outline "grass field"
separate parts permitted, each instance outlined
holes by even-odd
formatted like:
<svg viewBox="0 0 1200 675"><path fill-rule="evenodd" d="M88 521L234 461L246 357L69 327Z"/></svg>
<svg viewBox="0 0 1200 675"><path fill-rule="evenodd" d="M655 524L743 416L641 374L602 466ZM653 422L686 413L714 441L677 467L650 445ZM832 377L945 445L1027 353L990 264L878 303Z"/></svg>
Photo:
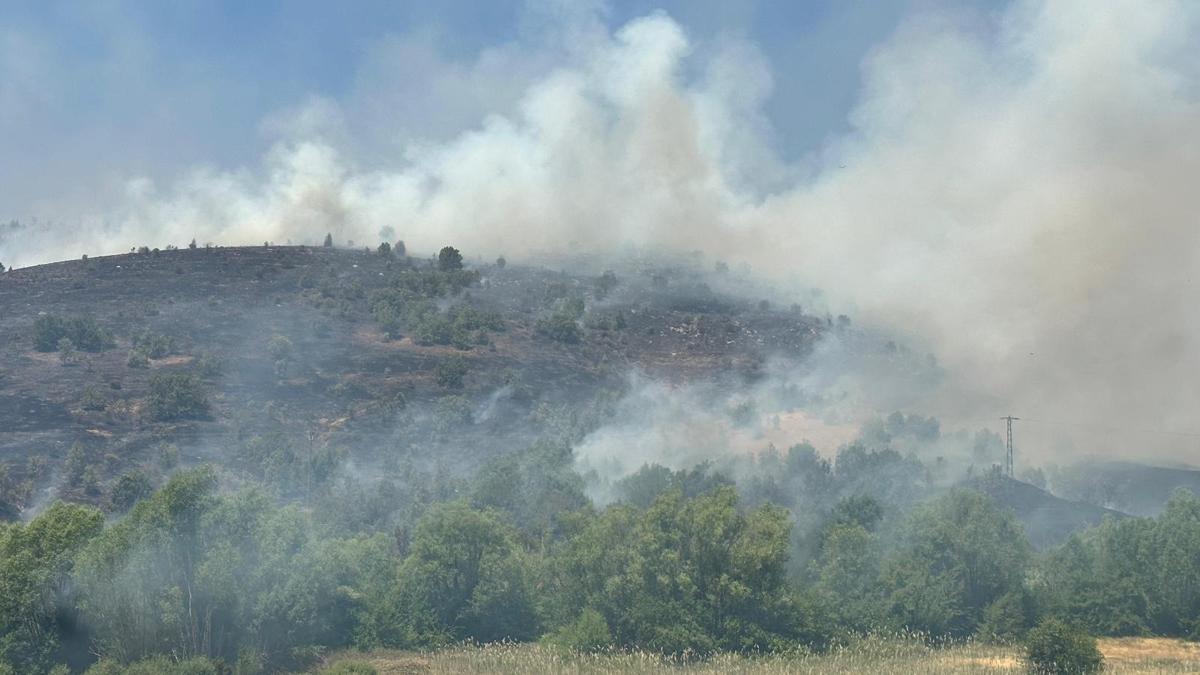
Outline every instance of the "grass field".
<svg viewBox="0 0 1200 675"><path fill-rule="evenodd" d="M328 663L351 661L372 665L379 675L486 673L517 674L562 673L582 675L660 673L773 675L787 673L837 674L842 673L983 673L1024 672L1018 648L970 643L944 647L930 647L916 640L900 638L873 638L825 654L801 654L756 658L727 655L692 663L672 663L646 653L626 653L575 655L537 645L490 645L479 647L456 647L429 653L395 652L346 653L333 656ZM1105 673L1200 673L1200 644L1162 638L1119 638L1099 640L1105 659Z"/></svg>

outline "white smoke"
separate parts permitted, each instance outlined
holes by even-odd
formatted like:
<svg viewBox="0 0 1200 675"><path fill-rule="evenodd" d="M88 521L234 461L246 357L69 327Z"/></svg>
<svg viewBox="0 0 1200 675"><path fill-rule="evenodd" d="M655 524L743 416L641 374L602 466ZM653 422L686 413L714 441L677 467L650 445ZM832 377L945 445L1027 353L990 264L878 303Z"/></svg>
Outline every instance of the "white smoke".
<svg viewBox="0 0 1200 675"><path fill-rule="evenodd" d="M168 186L143 178L130 181L117 209L85 218L89 226L65 248L59 232L0 243L5 261L22 265L78 253L116 252L141 243L317 241L329 230L340 240L370 241L389 225L416 251L453 243L473 252L517 257L526 252L604 251L627 245L705 251L782 278L796 276L823 287L835 301L935 352L954 377L936 396L913 400L912 409L965 419L1009 413L1064 420L1136 421L1137 428L1197 429L1200 389L1190 380L1200 368L1200 316L1192 308L1200 265L1195 177L1200 174L1200 4L1164 0L1019 2L997 17L914 16L863 63L863 85L850 132L804 162L804 171L777 158L763 109L772 87L770 72L752 44L734 41L706 56L695 55L683 28L663 13L636 19L609 35L588 15L562 19L563 66L522 71L530 83L511 111L486 116L476 127L444 142L409 142L387 162L356 152L330 100L304 107L286 133L259 167L229 171L203 168ZM1078 451L1181 454L1178 438L1108 435L1075 439ZM1030 452L1051 438L1025 435Z"/></svg>

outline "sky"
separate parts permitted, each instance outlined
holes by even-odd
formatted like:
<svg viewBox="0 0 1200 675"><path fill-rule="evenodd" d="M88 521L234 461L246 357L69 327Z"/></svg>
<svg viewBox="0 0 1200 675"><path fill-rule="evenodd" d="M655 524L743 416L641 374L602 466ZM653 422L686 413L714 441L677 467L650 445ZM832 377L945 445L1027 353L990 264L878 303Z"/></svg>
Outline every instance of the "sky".
<svg viewBox="0 0 1200 675"><path fill-rule="evenodd" d="M62 205L97 201L130 176L145 175L168 180L199 164L228 168L251 164L277 137L271 121L317 97L356 109L358 128L386 127L387 133L436 140L479 125L486 114L512 105L527 81L556 65L546 26L571 13L591 13L611 29L659 10L682 24L698 52L730 40L750 41L768 63L775 84L764 110L774 128L778 151L792 159L813 151L832 134L844 132L859 83L860 61L906 17L931 5L917 0L880 0L869 2L751 0L744 2L623 0L611 3L508 0L425 2L370 0L336 3L307 0L137 2L111 1L73 2L8 0L0 8L0 219L63 218L75 211ZM505 63L483 83L466 71L489 53Z"/></svg>

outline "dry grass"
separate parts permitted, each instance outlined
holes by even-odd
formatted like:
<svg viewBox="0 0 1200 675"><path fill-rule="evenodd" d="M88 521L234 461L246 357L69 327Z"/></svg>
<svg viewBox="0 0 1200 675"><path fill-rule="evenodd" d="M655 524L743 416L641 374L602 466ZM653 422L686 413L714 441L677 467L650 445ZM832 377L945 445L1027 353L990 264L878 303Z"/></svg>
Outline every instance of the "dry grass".
<svg viewBox="0 0 1200 675"><path fill-rule="evenodd" d="M502 644L455 647L428 653L385 651L336 654L329 662L347 660L369 663L382 675L437 675L491 673L517 675L555 673L570 675L622 675L640 673L685 673L689 675L744 675L898 673L918 675L941 673L1018 673L1024 670L1017 648L969 643L944 648L930 647L915 639L875 637L823 654L802 653L759 657L724 655L708 660L673 662L643 652L578 655L539 645L523 644ZM1164 638L1100 639L1100 647L1105 656L1105 672L1121 674L1200 672L1200 645Z"/></svg>

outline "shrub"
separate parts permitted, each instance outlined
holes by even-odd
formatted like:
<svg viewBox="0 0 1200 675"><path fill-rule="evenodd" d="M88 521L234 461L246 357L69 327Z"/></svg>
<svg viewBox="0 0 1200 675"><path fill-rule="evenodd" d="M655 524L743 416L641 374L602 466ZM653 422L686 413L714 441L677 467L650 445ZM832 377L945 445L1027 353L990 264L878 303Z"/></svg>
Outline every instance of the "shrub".
<svg viewBox="0 0 1200 675"><path fill-rule="evenodd" d="M199 380L193 375L185 373L164 373L153 376L150 383L149 406L152 417L157 420L200 419L207 417L209 410L209 403Z"/></svg>
<svg viewBox="0 0 1200 675"><path fill-rule="evenodd" d="M506 266L507 262L504 256L499 256L496 260L496 267L503 270Z"/></svg>
<svg viewBox="0 0 1200 675"><path fill-rule="evenodd" d="M605 298L618 284L618 279L613 271L607 270L596 280L596 296L599 298Z"/></svg>
<svg viewBox="0 0 1200 675"><path fill-rule="evenodd" d="M440 386L452 389L458 389L462 387L465 376L469 369L467 364L464 359L457 357L450 357L439 362L434 369L434 373L435 379Z"/></svg>
<svg viewBox="0 0 1200 675"><path fill-rule="evenodd" d="M537 332L547 336L554 340L567 343L576 343L580 340L581 332L575 318L571 314L561 311L555 313L549 317L538 321L535 327Z"/></svg>
<svg viewBox="0 0 1200 675"><path fill-rule="evenodd" d="M406 256L406 248L405 244L403 240L398 240L393 248L394 255L402 258Z"/></svg>
<svg viewBox="0 0 1200 675"><path fill-rule="evenodd" d="M80 401L80 405L84 410L93 411L100 411L104 410L108 403L107 397L102 392L100 388L94 385L89 385L85 389Z"/></svg>
<svg viewBox="0 0 1200 675"><path fill-rule="evenodd" d="M385 241L380 244L377 250L378 254L383 257L388 258L392 257L392 249L391 244Z"/></svg>
<svg viewBox="0 0 1200 675"><path fill-rule="evenodd" d="M74 344L69 337L63 337L58 340L57 349L62 365L68 365L72 363L76 360L76 352Z"/></svg>
<svg viewBox="0 0 1200 675"><path fill-rule="evenodd" d="M143 369L149 367L149 359L143 352L136 350L131 350L127 362L127 367L132 368Z"/></svg>
<svg viewBox="0 0 1200 675"><path fill-rule="evenodd" d="M327 233L324 239L323 243L323 247L330 248L333 246L333 242L332 238L331 233Z"/></svg>
<svg viewBox="0 0 1200 675"><path fill-rule="evenodd" d="M176 348L175 341L171 336L146 331L135 335L132 340L132 347L149 358L156 359L163 358L174 352Z"/></svg>
<svg viewBox="0 0 1200 675"><path fill-rule="evenodd" d="M204 353L196 361L194 365L197 374L202 377L215 377L220 375L224 369L224 362L220 356L212 353Z"/></svg>
<svg viewBox="0 0 1200 675"><path fill-rule="evenodd" d="M576 620L559 628L550 639L552 643L572 650L584 652L598 652L612 645L613 640L607 623L603 615L594 609L586 608L580 614Z"/></svg>
<svg viewBox="0 0 1200 675"><path fill-rule="evenodd" d="M1103 658L1093 637L1054 618L1047 618L1031 631L1026 640L1026 660L1031 672L1042 674L1079 674L1100 672L1103 664Z"/></svg>
<svg viewBox="0 0 1200 675"><path fill-rule="evenodd" d="M62 339L67 337L76 349L91 352L98 352L111 347L114 343L111 334L99 326L92 317L79 317L65 318L49 314L40 316L35 320L33 328L33 346L39 352L53 352L57 350Z"/></svg>
<svg viewBox="0 0 1200 675"><path fill-rule="evenodd" d="M272 359L277 362L290 360L294 350L294 346L291 340L285 336L279 334L275 334L268 340L267 349Z"/></svg>
<svg viewBox="0 0 1200 675"><path fill-rule="evenodd" d="M446 246L441 249L438 256L438 269L442 271L449 271L462 269L463 265L461 252L457 249L450 246Z"/></svg>

